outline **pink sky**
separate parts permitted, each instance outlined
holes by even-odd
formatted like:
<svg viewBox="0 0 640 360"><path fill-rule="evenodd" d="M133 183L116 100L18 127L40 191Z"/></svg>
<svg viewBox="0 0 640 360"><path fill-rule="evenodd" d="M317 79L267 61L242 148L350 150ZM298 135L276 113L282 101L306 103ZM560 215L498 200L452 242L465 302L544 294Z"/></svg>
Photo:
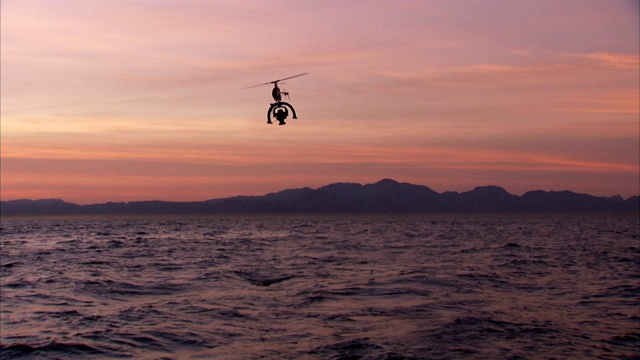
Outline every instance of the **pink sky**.
<svg viewBox="0 0 640 360"><path fill-rule="evenodd" d="M372 183L385 178L429 186L436 191L466 191L481 185L497 185L516 195L529 190L569 190L605 196L620 194L625 197L640 193L640 78L638 1L607 0L477 1L460 0L370 1L139 1L1 0L1 199L54 197L81 204L111 201L158 200L202 200L239 195L258 195L289 188L322 186L334 182ZM300 118L282 126L265 124L271 98L269 86L249 89L245 87L309 71L310 75L283 83Z"/></svg>

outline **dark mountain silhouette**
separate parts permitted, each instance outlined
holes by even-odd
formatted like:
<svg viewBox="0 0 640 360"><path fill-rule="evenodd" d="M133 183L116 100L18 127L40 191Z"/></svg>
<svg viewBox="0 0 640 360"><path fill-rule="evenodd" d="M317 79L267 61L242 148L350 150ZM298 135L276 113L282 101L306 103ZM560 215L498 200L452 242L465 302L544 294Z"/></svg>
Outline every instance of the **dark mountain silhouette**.
<svg viewBox="0 0 640 360"><path fill-rule="evenodd" d="M438 193L425 186L402 183L389 179L385 179L373 184L336 183L315 189L307 188L291 189L260 196L240 196L196 202L182 202L148 201L83 205L68 203L58 199L34 200L17 200L0 202L0 214L4 216L69 215L147 214L214 214L237 213L289 213L304 212L327 213L411 213L434 212L640 212L640 198L635 196L625 200L621 196L599 197L567 191L530 191L521 196L509 194L506 190L496 186L482 186L466 192L450 192Z"/></svg>
<svg viewBox="0 0 640 360"><path fill-rule="evenodd" d="M24 200L4 201L0 202L0 216L23 215L55 215L60 214L64 215L69 214L78 214L82 213L82 206L65 202L59 199L42 199L40 200Z"/></svg>

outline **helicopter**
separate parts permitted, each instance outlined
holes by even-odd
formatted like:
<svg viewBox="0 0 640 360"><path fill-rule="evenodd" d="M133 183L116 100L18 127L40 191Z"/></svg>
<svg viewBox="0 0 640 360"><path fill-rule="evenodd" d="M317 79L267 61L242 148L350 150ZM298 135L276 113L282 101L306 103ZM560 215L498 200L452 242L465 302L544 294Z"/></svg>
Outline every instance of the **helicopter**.
<svg viewBox="0 0 640 360"><path fill-rule="evenodd" d="M290 102L289 92L283 91L278 87L278 83L282 81L310 74L308 73L302 73L296 75L260 84L244 88L248 89L270 84L274 84L274 88L272 90L272 96L275 102L270 104L271 105L267 113L267 124L274 124L271 120L272 114L279 121L279 125L286 125L285 119L288 117L290 108L293 119L298 119L294 108L289 103L282 101L282 97L284 94Z"/></svg>

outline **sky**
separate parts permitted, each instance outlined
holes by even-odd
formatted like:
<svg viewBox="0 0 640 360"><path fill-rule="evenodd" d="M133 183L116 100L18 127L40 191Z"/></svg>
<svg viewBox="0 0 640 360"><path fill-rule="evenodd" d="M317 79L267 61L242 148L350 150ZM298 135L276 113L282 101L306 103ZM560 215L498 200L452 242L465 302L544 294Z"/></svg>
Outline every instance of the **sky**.
<svg viewBox="0 0 640 360"><path fill-rule="evenodd" d="M630 0L384 0L290 0L93 0L1 0L1 90L0 196L2 200L56 198L80 204L145 200L196 201L240 195L259 195L291 188L316 188L336 182L373 183L385 178L427 186L436 191L468 191L477 186L497 185L518 196L530 190L571 191L601 196L640 194L640 117L639 2ZM245 88L306 72L310 73L282 83L299 118L287 118L287 126L266 125L266 116L271 102L271 86Z"/></svg>

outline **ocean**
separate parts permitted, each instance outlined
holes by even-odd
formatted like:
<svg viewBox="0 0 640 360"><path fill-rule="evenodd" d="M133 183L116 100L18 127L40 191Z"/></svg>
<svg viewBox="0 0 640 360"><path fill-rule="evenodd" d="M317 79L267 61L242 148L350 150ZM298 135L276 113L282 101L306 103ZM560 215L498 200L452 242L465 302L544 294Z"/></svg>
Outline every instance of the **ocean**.
<svg viewBox="0 0 640 360"><path fill-rule="evenodd" d="M268 216L57 218L3 218L1 223L0 354L1 359L97 359L118 358L157 359L640 359L640 224L637 215L521 214L334 215L306 215Z"/></svg>

